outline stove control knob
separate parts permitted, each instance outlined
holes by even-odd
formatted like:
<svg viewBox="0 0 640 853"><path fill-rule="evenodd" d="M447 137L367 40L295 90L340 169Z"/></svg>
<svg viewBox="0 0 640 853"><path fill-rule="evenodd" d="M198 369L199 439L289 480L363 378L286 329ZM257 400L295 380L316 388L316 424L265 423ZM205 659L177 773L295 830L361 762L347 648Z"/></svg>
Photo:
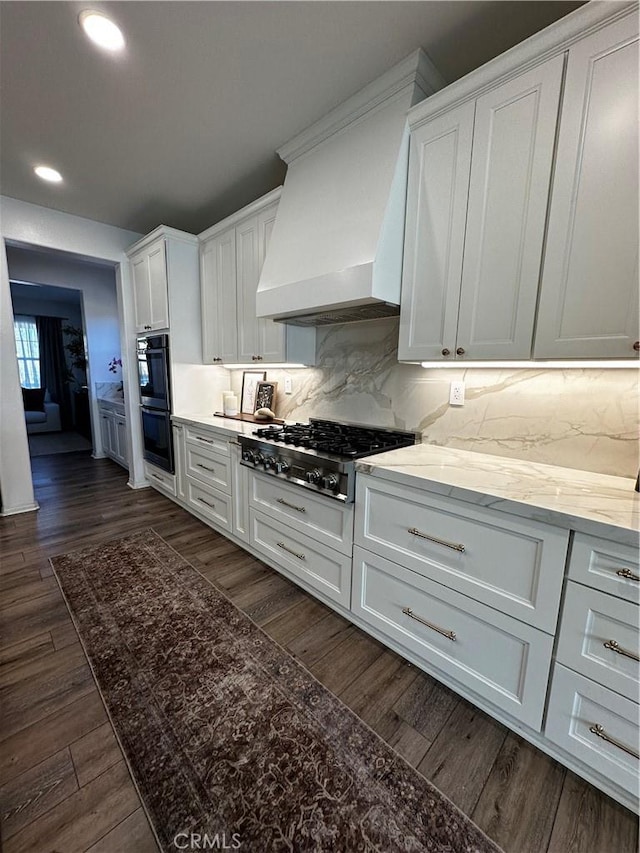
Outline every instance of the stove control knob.
<svg viewBox="0 0 640 853"><path fill-rule="evenodd" d="M253 451L249 449L246 449L242 451L242 460L249 462L253 462Z"/></svg>
<svg viewBox="0 0 640 853"><path fill-rule="evenodd" d="M318 485L321 480L321 473L318 469L314 469L309 471L305 474L305 478L307 482L314 485Z"/></svg>
<svg viewBox="0 0 640 853"><path fill-rule="evenodd" d="M253 458L250 460L253 462L254 466L256 466L264 462L264 457L262 453L260 452L256 452L254 453L253 454Z"/></svg>
<svg viewBox="0 0 640 853"><path fill-rule="evenodd" d="M274 464L273 467L276 473L278 474L282 473L286 473L290 468L289 463L281 459L277 459Z"/></svg>
<svg viewBox="0 0 640 853"><path fill-rule="evenodd" d="M264 466L265 470L271 469L275 469L276 465L276 458L273 456L267 456L264 460Z"/></svg>
<svg viewBox="0 0 640 853"><path fill-rule="evenodd" d="M329 474L329 475L322 477L322 487L327 490L336 491L339 485L339 481L337 475L333 474Z"/></svg>

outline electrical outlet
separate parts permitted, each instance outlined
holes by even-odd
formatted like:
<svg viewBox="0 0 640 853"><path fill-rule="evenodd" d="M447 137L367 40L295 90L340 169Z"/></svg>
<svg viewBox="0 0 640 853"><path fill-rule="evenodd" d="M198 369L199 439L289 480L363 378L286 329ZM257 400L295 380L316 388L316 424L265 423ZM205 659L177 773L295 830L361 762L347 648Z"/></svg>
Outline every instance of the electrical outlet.
<svg viewBox="0 0 640 853"><path fill-rule="evenodd" d="M450 383L450 390L449 403L453 406L463 406L465 401L465 383L462 381L455 381Z"/></svg>
<svg viewBox="0 0 640 853"><path fill-rule="evenodd" d="M292 379L289 375L284 378L284 391L286 395L292 394Z"/></svg>

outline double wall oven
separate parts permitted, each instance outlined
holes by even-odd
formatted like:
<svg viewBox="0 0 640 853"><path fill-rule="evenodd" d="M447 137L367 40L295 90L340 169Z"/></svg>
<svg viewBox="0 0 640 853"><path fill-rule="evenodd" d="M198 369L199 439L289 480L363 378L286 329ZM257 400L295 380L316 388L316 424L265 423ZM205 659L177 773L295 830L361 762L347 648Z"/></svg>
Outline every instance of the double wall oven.
<svg viewBox="0 0 640 853"><path fill-rule="evenodd" d="M161 334L138 339L137 348L138 379L141 404L141 412L144 452L144 458L153 464L171 473L174 469L171 422L171 404L169 358L169 335Z"/></svg>

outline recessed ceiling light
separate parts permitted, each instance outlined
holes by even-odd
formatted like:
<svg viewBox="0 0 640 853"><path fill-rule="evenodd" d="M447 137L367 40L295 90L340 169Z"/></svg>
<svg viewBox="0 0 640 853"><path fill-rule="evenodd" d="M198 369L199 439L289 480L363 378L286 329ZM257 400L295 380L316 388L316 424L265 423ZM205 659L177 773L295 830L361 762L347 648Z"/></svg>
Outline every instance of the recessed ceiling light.
<svg viewBox="0 0 640 853"><path fill-rule="evenodd" d="M123 35L118 26L105 15L99 12L89 10L85 10L80 13L79 18L80 24L89 38L95 43L106 50L113 51L117 51L123 48L125 43Z"/></svg>
<svg viewBox="0 0 640 853"><path fill-rule="evenodd" d="M47 166L38 166L34 168L35 174L42 179L49 182L58 183L62 181L62 175L56 170Z"/></svg>

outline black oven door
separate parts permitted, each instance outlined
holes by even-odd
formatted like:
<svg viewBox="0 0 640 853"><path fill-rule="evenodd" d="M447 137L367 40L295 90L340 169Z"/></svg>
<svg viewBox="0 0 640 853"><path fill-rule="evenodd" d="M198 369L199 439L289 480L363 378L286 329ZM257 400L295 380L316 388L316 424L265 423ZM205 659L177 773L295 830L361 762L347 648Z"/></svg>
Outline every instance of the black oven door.
<svg viewBox="0 0 640 853"><path fill-rule="evenodd" d="M155 409L142 406L141 412L144 450L143 454L144 458L153 464L169 472L174 474L174 462L172 442L172 435L170 413Z"/></svg>
<svg viewBox="0 0 640 853"><path fill-rule="evenodd" d="M169 359L168 340L166 335L161 335L139 340L137 356L138 360L138 373L141 402L143 406L148 406L169 411L171 407L170 402L169 377Z"/></svg>

